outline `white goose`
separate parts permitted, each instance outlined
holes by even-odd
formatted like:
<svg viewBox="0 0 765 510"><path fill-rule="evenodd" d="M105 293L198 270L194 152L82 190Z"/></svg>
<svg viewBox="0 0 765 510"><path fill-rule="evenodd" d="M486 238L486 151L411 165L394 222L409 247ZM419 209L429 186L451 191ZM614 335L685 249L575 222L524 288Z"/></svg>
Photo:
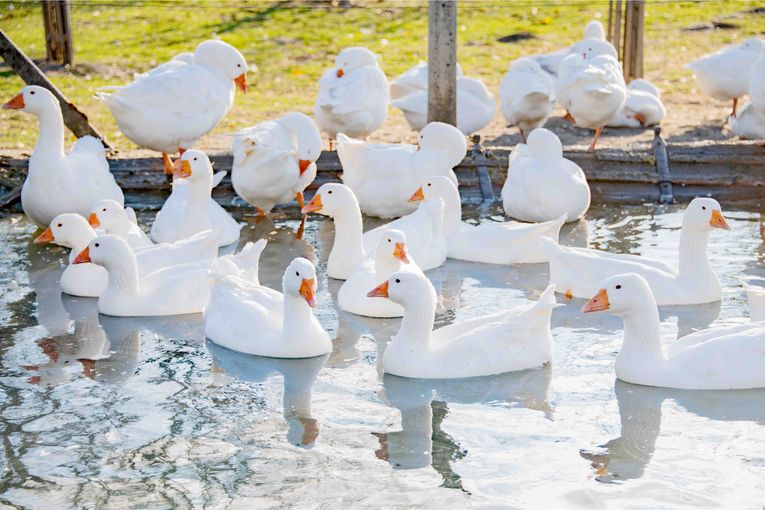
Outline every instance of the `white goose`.
<svg viewBox="0 0 765 510"><path fill-rule="evenodd" d="M108 285L97 301L99 312L107 315L120 316L160 316L197 313L203 311L210 298L209 262L173 265L144 275L140 274L136 257L127 242L118 236L102 235L92 239L88 245L74 260L74 264L93 263L105 268L108 274Z"/></svg>
<svg viewBox="0 0 765 510"><path fill-rule="evenodd" d="M614 47L605 40L589 39L575 44L575 53L570 55L561 63L555 89L556 97L560 105L567 111L566 118L579 127L594 129L595 134L589 149L593 151L603 128L623 106L627 93L621 67Z"/></svg>
<svg viewBox="0 0 765 510"><path fill-rule="evenodd" d="M760 140L765 139L765 109L762 110L749 103L733 117L730 120L730 126L733 133L743 139Z"/></svg>
<svg viewBox="0 0 765 510"><path fill-rule="evenodd" d="M232 107L235 93L235 86L244 93L247 89L246 73L248 68L247 63L241 53L231 45L219 40L208 40L199 44L191 57L176 58L147 73L140 75L129 85L117 87L104 87L114 92L97 94L108 106L123 134L138 145L162 152L166 173L173 170L169 154L190 149L197 139L211 131Z"/></svg>
<svg viewBox="0 0 765 510"><path fill-rule="evenodd" d="M236 276L257 285L260 285L259 274L259 268L260 258L267 244L267 239L259 239L258 241L246 243L242 250L237 253L219 257L212 261L211 272L213 275L224 276L231 275Z"/></svg>
<svg viewBox="0 0 765 510"><path fill-rule="evenodd" d="M748 86L748 91L751 104L755 106L761 115L765 115L765 42L757 59L751 68Z"/></svg>
<svg viewBox="0 0 765 510"><path fill-rule="evenodd" d="M447 245L447 257L455 259L494 264L540 263L548 261L542 246L542 239L551 237L557 241L560 229L566 219L565 213L554 220L541 223L491 222L474 225L463 222L459 192L449 179L442 177L434 177L427 180L423 186L417 190L412 197L413 201L444 201L443 231Z"/></svg>
<svg viewBox="0 0 765 510"><path fill-rule="evenodd" d="M720 300L722 293L721 283L710 265L707 255L707 245L710 232L715 229L729 229L718 202L710 198L695 198L687 207L683 216L677 269L661 262L634 255L610 253L591 249L562 247L552 243L545 244L550 264L550 281L559 291L578 298L586 298L594 294L603 280L617 274L628 272L640 274L647 280L659 305L684 305L710 303Z"/></svg>
<svg viewBox="0 0 765 510"><path fill-rule="evenodd" d="M94 228L102 228L106 234L116 235L125 239L134 251L155 245L149 237L138 224L135 212L132 208L128 207L123 208L121 204L109 199L97 201L92 207L88 219L89 224Z"/></svg>
<svg viewBox="0 0 765 510"><path fill-rule="evenodd" d="M551 360L552 336L550 328L551 311L556 305L553 286L548 287L536 302L439 328L433 332L434 316L437 302L435 289L425 275L400 271L369 292L368 296L388 298L405 308L401 328L388 345L383 356L383 368L386 373L411 378L460 378L484 376L539 367Z"/></svg>
<svg viewBox="0 0 765 510"><path fill-rule="evenodd" d="M291 112L273 121L266 121L241 131L235 137L232 150L233 154L232 183L237 194L250 204L255 206L261 216L268 214L276 204L288 202L296 197L299 209L303 207L303 192L316 176L316 162L321 153L321 140L319 132L312 119L306 115L298 112Z"/></svg>
<svg viewBox="0 0 765 510"><path fill-rule="evenodd" d="M624 340L615 364L617 377L627 382L649 386L707 390L748 389L765 387L765 371L761 370L765 362L765 323L759 322L711 328L687 335L666 347L662 346L658 308L649 284L643 276L632 273L616 275L606 280L598 292L581 310L585 313L600 311L608 311L624 320Z"/></svg>
<svg viewBox="0 0 765 510"><path fill-rule="evenodd" d="M567 215L567 221L575 221L584 216L590 205L590 190L585 176L581 168L575 163L563 157L562 145L559 138L552 132L543 128L537 128L529 134L527 143L517 145L510 154L507 178L502 189L503 208L506 214L521 221L536 222L549 221Z"/></svg>
<svg viewBox="0 0 765 510"><path fill-rule="evenodd" d="M666 116L667 112L661 98L660 90L652 83L644 79L634 79L627 87L627 97L623 106L606 125L610 127L625 127L636 128L660 124Z"/></svg>
<svg viewBox="0 0 765 510"><path fill-rule="evenodd" d="M76 141L67 155L64 151L64 125L59 102L51 92L40 86L31 85L23 88L20 93L2 106L2 108L24 111L37 117L39 121L39 139L29 160L28 172L22 188L21 200L24 213L40 227L47 227L55 216L64 213L77 213L87 217L90 206L97 200L108 197L124 204L124 196L109 169L103 144L93 136L84 136Z"/></svg>
<svg viewBox="0 0 765 510"><path fill-rule="evenodd" d="M389 86L387 78L379 66L377 56L368 49L361 47L350 47L340 52L335 59L335 66L324 73L319 82L319 92L315 102L314 116L320 129L329 135L331 141L339 133L343 133L351 137L364 139L381 126L386 118L389 99Z"/></svg>
<svg viewBox="0 0 765 510"><path fill-rule="evenodd" d="M566 48L547 54L534 55L530 57L540 65L544 71L554 78L557 76L559 68L563 60L568 56L575 53L578 48L577 43L582 41L577 42ZM589 40L591 39L602 40L606 39L604 26L599 20L591 20L585 27L583 40Z"/></svg>
<svg viewBox="0 0 765 510"><path fill-rule="evenodd" d="M428 66L427 62L421 61L403 73L390 83L390 97L394 100L405 96L411 93L423 90L427 90L428 86ZM456 77L459 78L463 76L462 68L458 62L456 65Z"/></svg>
<svg viewBox="0 0 765 510"><path fill-rule="evenodd" d="M312 312L316 304L316 274L314 266L305 258L295 258L286 269L282 281L283 293L250 282L234 276L227 276L216 280L210 302L205 311L205 334L212 341L226 348L249 354L280 358L307 358L326 354L332 351L332 342Z"/></svg>
<svg viewBox="0 0 765 510"><path fill-rule="evenodd" d="M50 226L35 239L35 243L53 243L71 249L68 259L69 264L64 270L60 283L62 291L71 295L83 297L99 297L106 287L107 281L107 272L101 267L92 263L72 264L75 258L98 235L91 225L80 214L66 213L54 218ZM134 251L140 276L168 267L181 264L213 261L217 254L217 241L205 232L197 236L171 244L154 245Z"/></svg>
<svg viewBox="0 0 765 510"><path fill-rule="evenodd" d="M241 226L224 210L222 215L211 214L210 203L214 179L211 163L204 152L196 150L188 150L174 164L174 178L186 181L187 193L185 208L175 207L159 211L151 229L151 238L157 242L174 242L208 230L212 230L221 246L232 244L239 239Z"/></svg>
<svg viewBox="0 0 765 510"><path fill-rule="evenodd" d="M490 124L493 119L496 107L495 97L481 80L462 76L457 78L457 128L466 135L476 132ZM428 93L427 88L418 90L392 101L391 104L402 111L411 128L418 132L427 125Z"/></svg>
<svg viewBox="0 0 765 510"><path fill-rule="evenodd" d="M327 263L327 275L331 278L344 280L350 277L373 252L383 232L390 228L401 230L409 241L408 245L410 257L424 270L440 266L446 260L446 245L441 230L441 220L443 213L443 204L424 204L414 213L377 228L362 235L363 222L357 199L349 187L336 183L326 183L319 188L313 198L303 209L302 213L316 212L333 218L335 227L335 238Z"/></svg>
<svg viewBox="0 0 765 510"><path fill-rule="evenodd" d="M340 309L363 316L383 318L398 317L403 316L403 308L399 305L390 301L368 298L367 294L369 290L381 281L385 280L395 273L404 272L423 273L414 261L408 257L407 250L406 236L403 232L393 229L388 229L383 232L379 240L373 256L366 259L343 284L338 292L338 302Z"/></svg>
<svg viewBox="0 0 765 510"><path fill-rule="evenodd" d="M536 61L530 58L521 58L513 61L500 86L500 107L503 115L508 123L517 127L524 142L531 131L544 125L555 105L554 81L541 67Z"/></svg>
<svg viewBox="0 0 765 510"><path fill-rule="evenodd" d="M736 117L738 99L748 93L750 74L753 66L759 57L765 50L765 41L758 38L750 38L740 45L723 49L715 53L704 56L690 63L686 67L691 70L702 92L717 100L724 101L732 101L732 117Z"/></svg>
<svg viewBox="0 0 765 510"><path fill-rule="evenodd" d="M343 168L342 180L357 196L362 212L368 215L384 218L398 217L412 212L417 208L408 201L412 191L421 184L422 180L435 175L447 175L457 186L457 179L452 169L462 161L468 151L465 137L458 129L448 124L435 122L428 124L419 134L418 145L371 143L350 139L342 134L338 136L337 153Z"/></svg>

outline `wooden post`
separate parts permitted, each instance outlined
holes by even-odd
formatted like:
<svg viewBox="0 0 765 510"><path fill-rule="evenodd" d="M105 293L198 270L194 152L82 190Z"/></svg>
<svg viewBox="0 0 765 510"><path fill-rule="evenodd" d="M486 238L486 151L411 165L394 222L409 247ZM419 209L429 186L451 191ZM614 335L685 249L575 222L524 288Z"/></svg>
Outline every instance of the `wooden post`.
<svg viewBox="0 0 765 510"><path fill-rule="evenodd" d="M627 2L625 16L623 69L625 80L629 81L635 78L639 78L643 76L643 35L644 13L645 4L643 0L631 0Z"/></svg>
<svg viewBox="0 0 765 510"><path fill-rule="evenodd" d="M72 65L74 53L71 29L71 14L68 0L42 0L42 7L46 41L47 59L50 62L67 65Z"/></svg>
<svg viewBox="0 0 765 510"><path fill-rule="evenodd" d="M614 29L612 43L616 50L617 58L621 59L621 44L620 46L621 38L622 0L615 0L614 21Z"/></svg>
<svg viewBox="0 0 765 510"><path fill-rule="evenodd" d="M457 0L430 0L429 5L428 18L428 122L440 121L456 126L457 111L456 98L456 76Z"/></svg>
<svg viewBox="0 0 765 510"><path fill-rule="evenodd" d="M607 39L609 42L613 42L613 13L614 9L613 0L609 0L608 15L607 35Z"/></svg>
<svg viewBox="0 0 765 510"><path fill-rule="evenodd" d="M103 136L89 123L87 116L76 108L66 97L45 75L10 39L4 32L0 29L0 57L28 84L41 86L50 90L59 101L62 111L64 123L78 138L87 135L91 135L101 140L105 147L110 148Z"/></svg>

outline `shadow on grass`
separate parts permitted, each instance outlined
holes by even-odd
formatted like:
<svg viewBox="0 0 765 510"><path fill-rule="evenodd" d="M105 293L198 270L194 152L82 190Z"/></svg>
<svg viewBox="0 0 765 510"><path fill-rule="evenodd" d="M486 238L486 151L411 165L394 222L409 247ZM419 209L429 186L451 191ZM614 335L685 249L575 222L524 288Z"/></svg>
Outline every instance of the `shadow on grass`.
<svg viewBox="0 0 765 510"><path fill-rule="evenodd" d="M259 24L265 21L274 14L285 9L296 9L296 6L289 0L282 0L273 3L264 9L257 11L245 10L253 13L244 17L223 23L214 24L215 30L219 34L232 32L244 25Z"/></svg>

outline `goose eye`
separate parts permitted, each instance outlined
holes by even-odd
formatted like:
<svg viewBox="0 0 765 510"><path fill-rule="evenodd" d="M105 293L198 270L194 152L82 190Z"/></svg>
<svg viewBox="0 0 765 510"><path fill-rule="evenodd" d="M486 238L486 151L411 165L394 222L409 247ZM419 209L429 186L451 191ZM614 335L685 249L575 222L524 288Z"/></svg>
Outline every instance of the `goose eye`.
<svg viewBox="0 0 765 510"><path fill-rule="evenodd" d="M99 243L95 243L94 247L98 248L100 245Z"/></svg>
<svg viewBox="0 0 765 510"><path fill-rule="evenodd" d="M240 68L241 68L241 64L237 64L237 67Z"/></svg>
<svg viewBox="0 0 765 510"><path fill-rule="evenodd" d="M298 271L296 271L295 275L296 273L296 277L297 275L299 278L300 275Z"/></svg>
<svg viewBox="0 0 765 510"><path fill-rule="evenodd" d="M56 225L58 226L56 227L60 227L58 228L62 227L62 223L60 223Z"/></svg>
<svg viewBox="0 0 765 510"><path fill-rule="evenodd" d="M390 243L391 241L391 239L386 240Z"/></svg>
<svg viewBox="0 0 765 510"><path fill-rule="evenodd" d="M199 158L195 157L193 159L194 161L198 161L196 160Z"/></svg>
<svg viewBox="0 0 765 510"><path fill-rule="evenodd" d="M30 94L33 95L35 94L35 91L30 91Z"/></svg>
<svg viewBox="0 0 765 510"><path fill-rule="evenodd" d="M433 185L430 183L428 183L427 186L430 187Z"/></svg>
<svg viewBox="0 0 765 510"><path fill-rule="evenodd" d="M400 279L397 278L395 281L396 283L400 283Z"/></svg>
<svg viewBox="0 0 765 510"><path fill-rule="evenodd" d="M622 288L623 287L619 284L618 286L617 284L615 288L618 290Z"/></svg>
<svg viewBox="0 0 765 510"><path fill-rule="evenodd" d="M706 210L706 206L702 206L702 210Z"/></svg>
<svg viewBox="0 0 765 510"><path fill-rule="evenodd" d="M108 210L105 208L103 208L102 211L105 212Z"/></svg>
<svg viewBox="0 0 765 510"><path fill-rule="evenodd" d="M332 194L332 193L331 189L329 192L328 190L328 194Z"/></svg>

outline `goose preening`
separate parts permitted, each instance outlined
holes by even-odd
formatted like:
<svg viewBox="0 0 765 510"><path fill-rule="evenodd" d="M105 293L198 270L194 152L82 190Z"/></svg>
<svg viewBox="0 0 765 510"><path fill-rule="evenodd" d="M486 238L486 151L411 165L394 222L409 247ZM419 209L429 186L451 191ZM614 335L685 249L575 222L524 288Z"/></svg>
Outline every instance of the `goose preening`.
<svg viewBox="0 0 765 510"><path fill-rule="evenodd" d="M523 141L527 142L527 136L532 130L544 126L555 105L554 80L541 67L536 61L530 58L521 58L513 61L500 86L500 106L503 116L510 125L517 126Z"/></svg>
<svg viewBox="0 0 765 510"><path fill-rule="evenodd" d="M661 99L660 90L652 83L644 79L633 79L627 87L627 96L623 106L606 125L610 127L625 127L636 128L657 125L666 117L667 111Z"/></svg>
<svg viewBox="0 0 765 510"><path fill-rule="evenodd" d="M34 115L39 120L39 138L29 160L27 175L22 188L21 199L23 209L28 218L41 227L47 227L56 215L73 212L87 217L91 205L99 199L109 198L124 204L124 196L110 171L103 144L93 136L84 136L74 143L69 153L64 151L64 124L60 105L55 96L48 90L40 86L32 85L23 88L20 93L3 105L3 109L19 110Z"/></svg>
<svg viewBox="0 0 765 510"><path fill-rule="evenodd" d="M761 369L765 363L765 323L759 322L709 328L687 335L664 347L662 343L658 307L648 282L643 276L633 273L614 275L602 283L601 289L582 308L583 313L607 311L622 318L624 322L624 341L615 362L616 375L619 379L636 384L686 389L718 390L760 388L765 386L765 372Z"/></svg>

